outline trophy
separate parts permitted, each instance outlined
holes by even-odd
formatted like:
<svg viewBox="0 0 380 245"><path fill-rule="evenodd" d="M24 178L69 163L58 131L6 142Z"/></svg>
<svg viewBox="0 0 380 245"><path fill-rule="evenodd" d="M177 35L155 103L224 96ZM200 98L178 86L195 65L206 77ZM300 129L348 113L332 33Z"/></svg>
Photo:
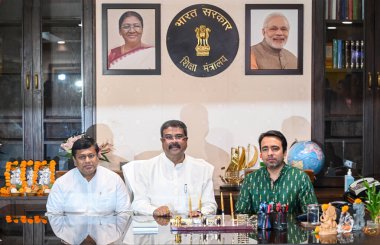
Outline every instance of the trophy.
<svg viewBox="0 0 380 245"><path fill-rule="evenodd" d="M257 147L249 144L247 150L242 146L238 146L238 148L234 147L231 148L231 159L224 176L220 176L222 180L227 185L223 185L219 188L226 190L239 190L242 182L246 174L253 171L251 169L255 166L258 159L258 152ZM221 169L225 169L224 167Z"/></svg>

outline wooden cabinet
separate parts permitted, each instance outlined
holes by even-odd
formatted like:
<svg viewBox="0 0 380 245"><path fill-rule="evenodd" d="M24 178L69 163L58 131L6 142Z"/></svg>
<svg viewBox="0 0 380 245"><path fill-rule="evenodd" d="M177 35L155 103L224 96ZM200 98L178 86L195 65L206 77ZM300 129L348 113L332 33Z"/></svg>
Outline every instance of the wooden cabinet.
<svg viewBox="0 0 380 245"><path fill-rule="evenodd" d="M378 47L380 31L380 18L377 14L380 9L379 1L369 0L359 1L313 0L313 55L312 96L312 139L323 146L326 157L324 169L317 177L316 186L343 187L343 177L346 173L348 167L352 168L354 177L380 175L380 151L376 149L380 146L380 103L379 99L380 93L380 48ZM339 14L337 8L347 6L345 14ZM350 10L347 5L339 6L339 4L355 4ZM349 12L358 9L357 13L350 16ZM331 3L337 4L331 10ZM333 15L330 11L336 11Z"/></svg>
<svg viewBox="0 0 380 245"><path fill-rule="evenodd" d="M0 6L0 141L2 145L0 157L0 176L4 171L6 161L18 159L32 159L37 160L57 158L60 143L65 139L76 133L82 133L93 124L93 105L95 84L94 83L94 33L94 0L2 0Z"/></svg>

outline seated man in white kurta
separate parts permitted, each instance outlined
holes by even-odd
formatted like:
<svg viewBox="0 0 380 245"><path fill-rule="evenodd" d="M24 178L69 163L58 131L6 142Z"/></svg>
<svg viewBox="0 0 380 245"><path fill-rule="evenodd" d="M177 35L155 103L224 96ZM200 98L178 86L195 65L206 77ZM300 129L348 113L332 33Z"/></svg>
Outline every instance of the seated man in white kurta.
<svg viewBox="0 0 380 245"><path fill-rule="evenodd" d="M60 214L69 213L100 214L102 215L111 214L127 211L130 205L130 201L125 184L119 175L110 170L98 165L99 161L98 157L99 151L99 147L92 138L86 136L79 139L73 144L72 151L76 168L69 171L64 175L56 180L49 194L46 206L48 213Z"/></svg>
<svg viewBox="0 0 380 245"><path fill-rule="evenodd" d="M132 208L135 213L158 216L171 216L174 214L186 214L194 217L203 214L215 214L217 206L214 195L212 178L214 167L205 161L200 159L196 159L185 154L187 146L187 130L186 126L183 122L176 120L172 120L164 123L161 127L161 141L164 152L158 156L140 163L139 171L135 171L134 186L134 199L132 203Z"/></svg>

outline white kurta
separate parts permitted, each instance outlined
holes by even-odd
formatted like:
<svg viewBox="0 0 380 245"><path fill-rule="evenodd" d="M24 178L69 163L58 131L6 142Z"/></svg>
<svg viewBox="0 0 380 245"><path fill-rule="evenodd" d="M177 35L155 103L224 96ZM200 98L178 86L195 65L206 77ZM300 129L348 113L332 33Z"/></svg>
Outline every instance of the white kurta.
<svg viewBox="0 0 380 245"><path fill-rule="evenodd" d="M80 244L87 236L91 236L94 241L98 244L108 244L112 243L117 244L121 244L131 219L130 214L122 213L118 215L102 216L67 215L50 215L48 216L51 227L56 236L70 244Z"/></svg>
<svg viewBox="0 0 380 245"><path fill-rule="evenodd" d="M125 184L118 174L101 166L98 166L94 177L89 182L85 179L77 168L75 168L69 171L64 175L56 180L49 194L46 206L48 213L75 213L98 214L110 214L127 211L130 205L130 201Z"/></svg>
<svg viewBox="0 0 380 245"><path fill-rule="evenodd" d="M198 210L200 198L201 200L201 210L203 214L215 214L217 207L214 194L212 178L214 167L202 159L196 159L186 155L184 162L175 165L163 153L158 156L146 161L140 162L145 165L140 170L135 172L134 184L135 188L134 199L132 203L132 208L135 213L147 215L152 215L155 209L164 205L168 206L173 214L187 214L189 211L189 198L191 198L191 207L193 211Z"/></svg>

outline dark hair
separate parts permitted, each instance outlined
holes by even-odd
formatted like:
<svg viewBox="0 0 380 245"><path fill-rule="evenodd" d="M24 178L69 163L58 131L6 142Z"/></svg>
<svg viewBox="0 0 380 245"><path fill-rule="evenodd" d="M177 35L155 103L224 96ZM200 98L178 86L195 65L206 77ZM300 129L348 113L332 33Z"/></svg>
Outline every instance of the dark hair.
<svg viewBox="0 0 380 245"><path fill-rule="evenodd" d="M285 137L280 131L274 130L269 130L269 131L262 133L259 137L259 141L258 139L260 149L261 151L261 143L264 137L275 137L281 140L283 151L284 152L286 152L287 148L287 141Z"/></svg>
<svg viewBox="0 0 380 245"><path fill-rule="evenodd" d="M141 23L142 28L144 26L143 21L143 19L141 15L134 11L126 11L119 19L119 29L121 29L122 24L125 18L133 16L137 18L138 18Z"/></svg>
<svg viewBox="0 0 380 245"><path fill-rule="evenodd" d="M167 121L162 125L160 130L161 136L162 138L163 136L163 131L168 128L170 127L179 128L183 129L185 137L186 135L187 137L187 126L182 121L176 120L171 120Z"/></svg>
<svg viewBox="0 0 380 245"><path fill-rule="evenodd" d="M92 146L96 147L95 148L96 153L98 154L100 149L99 148L97 144L94 139L89 136L86 135L74 142L72 149L72 155L75 157L78 150L87 149L91 147Z"/></svg>

